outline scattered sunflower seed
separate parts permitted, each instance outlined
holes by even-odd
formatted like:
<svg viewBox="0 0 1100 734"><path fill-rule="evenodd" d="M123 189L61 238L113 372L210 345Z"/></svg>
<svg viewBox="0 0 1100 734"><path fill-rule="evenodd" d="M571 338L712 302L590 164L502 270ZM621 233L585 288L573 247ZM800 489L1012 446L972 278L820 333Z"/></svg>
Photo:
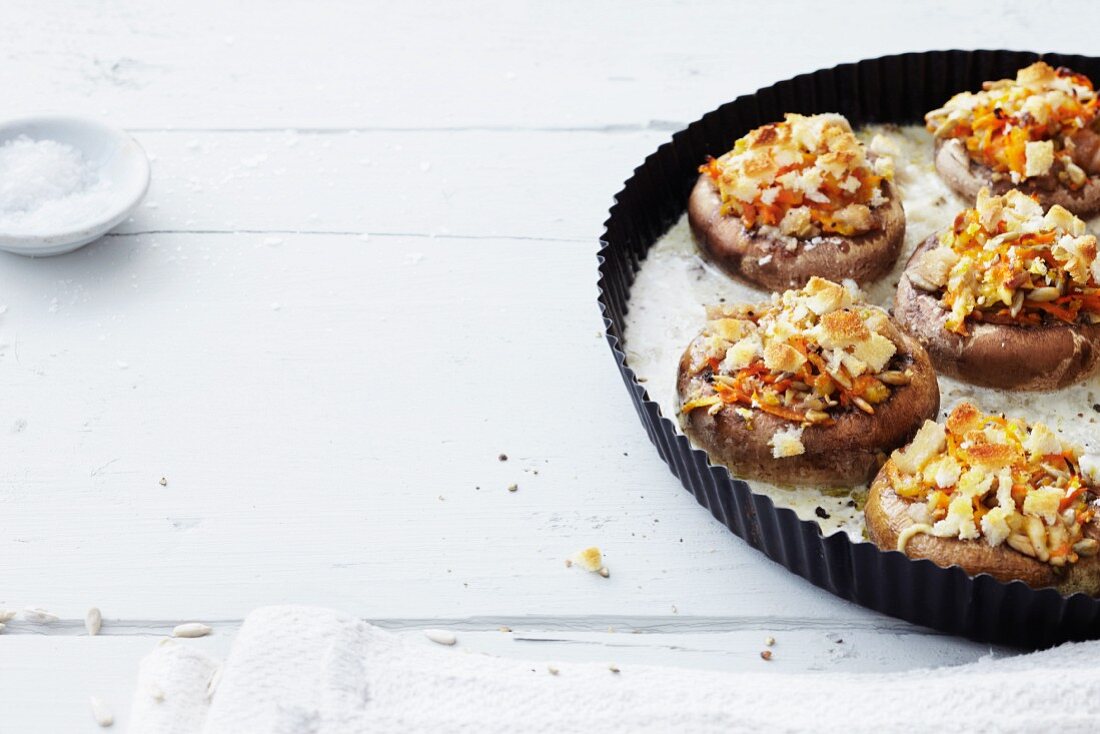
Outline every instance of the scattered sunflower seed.
<svg viewBox="0 0 1100 734"><path fill-rule="evenodd" d="M765 638L765 645L769 647L773 646L776 642L774 637L770 636L769 636Z"/></svg>
<svg viewBox="0 0 1100 734"><path fill-rule="evenodd" d="M160 486L167 486L167 481L166 477L161 477L159 481Z"/></svg>
<svg viewBox="0 0 1100 734"><path fill-rule="evenodd" d="M513 483L509 485L508 484L507 490L510 492L514 492L518 491L518 485L517 483Z"/></svg>
<svg viewBox="0 0 1100 734"><path fill-rule="evenodd" d="M85 626L87 631L90 636L95 636L99 634L102 626L102 616L100 611L97 607L93 607L88 610L85 619Z"/></svg>
<svg viewBox="0 0 1100 734"><path fill-rule="evenodd" d="M113 715L105 703L98 696L91 696L89 700L93 716L98 725L105 728L113 725L114 721Z"/></svg>
<svg viewBox="0 0 1100 734"><path fill-rule="evenodd" d="M772 659L773 655L770 650L761 651L760 656L763 660L768 661Z"/></svg>
<svg viewBox="0 0 1100 734"><path fill-rule="evenodd" d="M208 635L212 632L212 628L207 625L200 623L185 623L175 627L172 632L172 637L183 638L196 638Z"/></svg>
<svg viewBox="0 0 1100 734"><path fill-rule="evenodd" d="M425 631L425 634L428 639L438 644L450 646L456 644L457 639L454 633L447 630L430 629Z"/></svg>
<svg viewBox="0 0 1100 734"><path fill-rule="evenodd" d="M608 578L610 574L608 569L605 567L601 567L598 572L602 577L607 578Z"/></svg>
<svg viewBox="0 0 1100 734"><path fill-rule="evenodd" d="M505 626L499 626L499 631L503 633L511 633L512 631L511 627Z"/></svg>
<svg viewBox="0 0 1100 734"><path fill-rule="evenodd" d="M48 623L57 621L61 618L45 609L28 607L23 612L24 619L30 622L37 623Z"/></svg>
<svg viewBox="0 0 1100 734"><path fill-rule="evenodd" d="M547 669L550 674L556 676L558 675L560 671L556 666L552 665L548 665Z"/></svg>
<svg viewBox="0 0 1100 734"><path fill-rule="evenodd" d="M498 459L498 460L502 462L509 460L507 454L503 453L499 454Z"/></svg>
<svg viewBox="0 0 1100 734"><path fill-rule="evenodd" d="M611 673L617 674L621 672L620 668L615 664L611 664L608 666Z"/></svg>

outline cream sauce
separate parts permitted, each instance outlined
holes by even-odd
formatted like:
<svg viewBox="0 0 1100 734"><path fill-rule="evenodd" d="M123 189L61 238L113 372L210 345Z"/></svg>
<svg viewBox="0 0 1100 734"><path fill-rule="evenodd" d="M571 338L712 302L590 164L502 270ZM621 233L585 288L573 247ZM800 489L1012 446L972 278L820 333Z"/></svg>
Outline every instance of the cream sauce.
<svg viewBox="0 0 1100 734"><path fill-rule="evenodd" d="M693 241L685 214L650 250L632 286L624 338L627 361L665 416L678 426L676 384L680 355L704 324L705 305L722 302L756 302L768 299L769 293L732 279L702 258ZM942 182L931 163L932 139L927 130L914 126L868 126L857 133L865 143L878 133L896 146L895 177L906 215L906 234L902 252L891 274L865 288L868 301L891 309L898 280L911 253L926 237L950 225L958 211L968 205ZM944 415L958 402L969 399L988 412L1001 412L1044 423L1092 453L1100 449L1095 433L1100 413L1092 408L1100 394L1100 377L1053 393L1015 393L977 387L940 376L941 406ZM864 521L860 508L865 490L810 486L782 487L752 480L753 490L796 512L801 519L817 521L825 534L844 531L854 540L863 540ZM1100 233L1100 217L1089 221L1090 232Z"/></svg>

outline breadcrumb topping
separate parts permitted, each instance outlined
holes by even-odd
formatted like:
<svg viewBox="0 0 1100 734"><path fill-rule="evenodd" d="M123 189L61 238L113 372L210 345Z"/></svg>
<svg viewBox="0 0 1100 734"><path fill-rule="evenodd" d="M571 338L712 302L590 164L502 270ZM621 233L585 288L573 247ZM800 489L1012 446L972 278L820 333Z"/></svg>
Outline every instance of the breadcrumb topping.
<svg viewBox="0 0 1100 734"><path fill-rule="evenodd" d="M877 226L871 210L886 201L881 186L881 180L893 178L893 166L886 157L872 163L844 117L833 113L808 116L787 113L785 120L755 129L735 143L733 150L716 159L711 159L699 169L717 185L722 201L722 215L739 217L746 228L776 226L783 235L809 239L824 233L851 236L869 231Z"/></svg>
<svg viewBox="0 0 1100 734"><path fill-rule="evenodd" d="M714 414L728 407L750 425L757 411L773 415L795 424L775 434L769 444L776 459L803 454L802 427L813 425L832 425L840 412L854 409L873 414L874 406L887 400L895 387L910 383L911 374L905 370L907 359L888 335L889 318L882 309L858 301L850 288L814 276L803 289L774 294L770 303L711 307L702 332L688 349L691 373L704 379L693 381L693 394L682 396L681 414L704 408Z"/></svg>
<svg viewBox="0 0 1100 734"><path fill-rule="evenodd" d="M963 540L982 539L993 548L1005 544L1016 551L1057 566L1076 562L1080 557L1096 555L1100 545L1096 540L1085 536L1084 527L1094 519L1094 486L1081 469L1079 448L1063 442L1043 423L1026 424L1023 420L982 413L975 405L961 402L942 424L927 420L909 445L894 452L885 468L894 493L911 503L913 523L899 536L898 547L901 551L916 533Z"/></svg>
<svg viewBox="0 0 1100 734"><path fill-rule="evenodd" d="M914 263L909 272L913 284L922 289L941 293L941 303L950 312L946 326L952 332L967 334L966 321L1034 325L1047 321L1100 323L1100 263L1097 259L1097 238L1086 232L1085 222L1057 204L1045 213L1036 200L1016 190L994 197L984 188L978 195L975 207L959 213L951 227L940 234L938 247L924 252Z"/></svg>
<svg viewBox="0 0 1100 734"><path fill-rule="evenodd" d="M965 92L954 95L942 108L926 113L926 126L936 137L957 139L962 142L971 159L995 171L1008 174L1014 183L1053 173L1066 185L1073 189L1081 188L1087 178L1073 159L1074 135L1096 119L1099 104L1091 80L1064 67L1055 69L1040 61L1017 72L1017 78L986 82L980 92Z"/></svg>

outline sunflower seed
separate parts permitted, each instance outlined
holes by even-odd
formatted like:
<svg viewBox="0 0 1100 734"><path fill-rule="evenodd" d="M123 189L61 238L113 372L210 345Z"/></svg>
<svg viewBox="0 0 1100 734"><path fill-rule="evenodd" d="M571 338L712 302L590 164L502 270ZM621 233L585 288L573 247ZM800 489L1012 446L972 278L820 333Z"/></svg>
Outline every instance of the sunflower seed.
<svg viewBox="0 0 1100 734"><path fill-rule="evenodd" d="M1026 533L1035 551L1036 558L1043 562L1047 562L1050 558L1049 550L1046 541L1046 530L1042 522L1039 518L1032 516L1025 517L1025 525Z"/></svg>
<svg viewBox="0 0 1100 734"><path fill-rule="evenodd" d="M856 396L852 398L853 403L861 410L866 413L873 415L875 411L873 407L867 401L860 397Z"/></svg>
<svg viewBox="0 0 1100 734"><path fill-rule="evenodd" d="M42 624L45 623L55 622L60 619L57 615L40 608L33 608L29 607L23 610L24 619L30 622Z"/></svg>
<svg viewBox="0 0 1100 734"><path fill-rule="evenodd" d="M955 126L955 121L949 118L939 125L933 133L933 138L939 138L943 136Z"/></svg>
<svg viewBox="0 0 1100 734"><path fill-rule="evenodd" d="M433 642L443 645L451 646L455 644L457 640L456 635L452 632L447 630L429 629L425 631L426 637Z"/></svg>
<svg viewBox="0 0 1100 734"><path fill-rule="evenodd" d="M1084 170L1072 162L1065 163L1065 169L1072 183L1077 186L1084 184L1087 179L1087 175Z"/></svg>
<svg viewBox="0 0 1100 734"><path fill-rule="evenodd" d="M854 385L848 377L839 371L835 372L829 371L828 374L831 378L845 388L850 390Z"/></svg>
<svg viewBox="0 0 1100 734"><path fill-rule="evenodd" d="M1027 293L1026 298L1028 300L1038 302L1049 302L1054 300L1060 296L1059 288L1047 286L1034 289Z"/></svg>
<svg viewBox="0 0 1100 734"><path fill-rule="evenodd" d="M1036 554L1031 542L1025 535L1015 533L1010 535L1006 542L1013 549L1030 557L1035 557Z"/></svg>
<svg viewBox="0 0 1100 734"><path fill-rule="evenodd" d="M560 671L556 666L552 665L548 665L547 669L550 674L556 676L558 675Z"/></svg>
<svg viewBox="0 0 1100 734"><path fill-rule="evenodd" d="M769 636L765 638L765 645L769 647L773 646L775 643L775 638L771 636Z"/></svg>
<svg viewBox="0 0 1100 734"><path fill-rule="evenodd" d="M620 668L615 664L611 663L608 667L611 673L617 674L621 672Z"/></svg>
<svg viewBox="0 0 1100 734"><path fill-rule="evenodd" d="M1024 291L1017 291L1013 296L1010 311L1010 316L1016 317L1022 309L1024 301Z"/></svg>
<svg viewBox="0 0 1100 734"><path fill-rule="evenodd" d="M206 636L212 632L212 628L202 623L185 623L175 627L172 632L172 637L183 638L196 638Z"/></svg>
<svg viewBox="0 0 1100 734"><path fill-rule="evenodd" d="M601 567L598 572L602 577L607 578L609 577L609 570L605 567Z"/></svg>
<svg viewBox="0 0 1100 734"><path fill-rule="evenodd" d="M908 373L898 370L887 370L878 375L878 379L887 385L899 386L907 385L912 381Z"/></svg>
<svg viewBox="0 0 1100 734"><path fill-rule="evenodd" d="M98 696L91 696L89 699L93 717L98 725L105 728L113 725L114 721L113 715L105 703Z"/></svg>
<svg viewBox="0 0 1100 734"><path fill-rule="evenodd" d="M1074 544L1073 549L1078 555L1085 557L1095 556L1100 550L1100 542L1091 538L1085 538Z"/></svg>
<svg viewBox="0 0 1100 734"><path fill-rule="evenodd" d="M88 610L85 619L85 626L87 631L90 636L95 636L99 634L102 626L102 616L100 611L97 607L93 607Z"/></svg>

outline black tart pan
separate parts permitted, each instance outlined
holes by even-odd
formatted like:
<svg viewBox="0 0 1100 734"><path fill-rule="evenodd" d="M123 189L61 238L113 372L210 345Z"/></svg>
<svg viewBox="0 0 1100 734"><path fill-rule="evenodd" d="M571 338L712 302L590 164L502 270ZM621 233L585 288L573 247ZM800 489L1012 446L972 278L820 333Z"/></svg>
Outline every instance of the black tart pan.
<svg viewBox="0 0 1100 734"><path fill-rule="evenodd" d="M869 542L853 543L843 532L824 537L816 523L800 520L792 510L778 507L723 467L710 464L704 451L692 447L639 384L622 350L624 323L634 277L649 248L682 215L699 166L708 155L719 156L750 129L781 119L785 112L812 113L840 112L856 126L872 123L919 124L927 111L940 107L951 95L963 90L978 90L983 81L1014 77L1017 70L1041 58L1056 67L1066 66L1100 81L1100 58L1011 51L953 50L895 55L845 64L794 77L723 105L677 133L639 165L617 195L605 225L599 256L599 301L611 349L638 414L657 451L686 489L726 527L771 559L834 595L904 620L981 641L1038 649L1065 641L1100 638L1100 600L1081 594L1065 597L1053 589L1034 589L1018 581L1006 584L984 574L973 578L957 566L944 569L927 560L912 560L898 551L882 551Z"/></svg>

